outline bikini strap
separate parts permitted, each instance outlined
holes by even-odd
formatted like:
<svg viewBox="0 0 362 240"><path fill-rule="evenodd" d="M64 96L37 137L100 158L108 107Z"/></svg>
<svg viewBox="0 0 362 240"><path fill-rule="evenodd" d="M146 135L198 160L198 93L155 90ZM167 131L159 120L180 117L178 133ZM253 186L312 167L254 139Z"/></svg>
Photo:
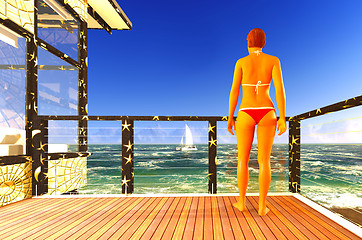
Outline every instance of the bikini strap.
<svg viewBox="0 0 362 240"><path fill-rule="evenodd" d="M254 53L258 56L261 55L259 54L263 52L261 50L257 50L252 52Z"/></svg>
<svg viewBox="0 0 362 240"><path fill-rule="evenodd" d="M258 95L258 87L260 86L267 85L271 85L269 84L261 84L261 81L258 81L257 84L243 84L241 85L250 86L255 86L255 93L256 91Z"/></svg>

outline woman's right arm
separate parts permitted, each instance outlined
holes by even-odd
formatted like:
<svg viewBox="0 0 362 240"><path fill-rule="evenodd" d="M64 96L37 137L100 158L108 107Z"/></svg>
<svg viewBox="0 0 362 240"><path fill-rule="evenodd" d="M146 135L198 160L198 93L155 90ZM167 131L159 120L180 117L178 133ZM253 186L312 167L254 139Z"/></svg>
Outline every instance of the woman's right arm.
<svg viewBox="0 0 362 240"><path fill-rule="evenodd" d="M286 130L285 110L286 100L285 91L282 76L281 67L279 59L275 57L275 61L272 72L272 76L275 88L276 94L276 99L280 116L277 125L277 130L281 129L278 135L279 135L283 134Z"/></svg>
<svg viewBox="0 0 362 240"><path fill-rule="evenodd" d="M235 123L233 119L234 113L238 100L239 92L242 79L242 72L241 59L239 59L236 64L235 67L233 81L229 99L229 113L227 129L233 135L235 134L231 131L233 126L235 131Z"/></svg>

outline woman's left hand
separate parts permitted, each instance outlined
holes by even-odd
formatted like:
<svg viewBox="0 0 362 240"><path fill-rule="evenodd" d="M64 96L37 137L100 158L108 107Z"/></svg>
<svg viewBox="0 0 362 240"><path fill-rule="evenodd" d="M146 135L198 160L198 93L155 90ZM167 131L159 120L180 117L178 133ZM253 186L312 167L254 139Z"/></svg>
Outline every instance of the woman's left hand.
<svg viewBox="0 0 362 240"><path fill-rule="evenodd" d="M279 131L278 135L280 136L282 134L286 131L286 121L284 117L284 119L280 118L277 122L277 131Z"/></svg>
<svg viewBox="0 0 362 240"><path fill-rule="evenodd" d="M229 117L227 125L227 130L233 135L234 135L233 131L232 129L236 130L235 129L235 122L232 116L231 118Z"/></svg>

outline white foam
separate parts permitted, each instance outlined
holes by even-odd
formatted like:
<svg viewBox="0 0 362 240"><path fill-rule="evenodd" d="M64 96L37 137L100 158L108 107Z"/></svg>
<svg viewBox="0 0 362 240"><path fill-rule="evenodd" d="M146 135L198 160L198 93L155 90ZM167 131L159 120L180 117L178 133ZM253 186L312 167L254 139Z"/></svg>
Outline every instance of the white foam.
<svg viewBox="0 0 362 240"><path fill-rule="evenodd" d="M327 207L335 207L354 208L358 207L362 208L362 192L354 193L348 192L348 189L344 188L337 187L331 188L327 188L324 186L307 186L302 184L302 193L307 194L310 198L319 203Z"/></svg>

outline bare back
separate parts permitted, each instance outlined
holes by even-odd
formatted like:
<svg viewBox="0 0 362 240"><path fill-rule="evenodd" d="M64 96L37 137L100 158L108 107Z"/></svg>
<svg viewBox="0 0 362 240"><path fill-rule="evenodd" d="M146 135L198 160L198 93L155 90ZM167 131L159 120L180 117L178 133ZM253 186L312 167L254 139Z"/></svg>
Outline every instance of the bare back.
<svg viewBox="0 0 362 240"><path fill-rule="evenodd" d="M243 96L240 108L257 107L274 107L269 94L270 85L273 74L273 68L279 61L276 57L263 53L253 53L243 58L239 59L241 68L242 75L241 79ZM258 82L262 85L257 86Z"/></svg>

